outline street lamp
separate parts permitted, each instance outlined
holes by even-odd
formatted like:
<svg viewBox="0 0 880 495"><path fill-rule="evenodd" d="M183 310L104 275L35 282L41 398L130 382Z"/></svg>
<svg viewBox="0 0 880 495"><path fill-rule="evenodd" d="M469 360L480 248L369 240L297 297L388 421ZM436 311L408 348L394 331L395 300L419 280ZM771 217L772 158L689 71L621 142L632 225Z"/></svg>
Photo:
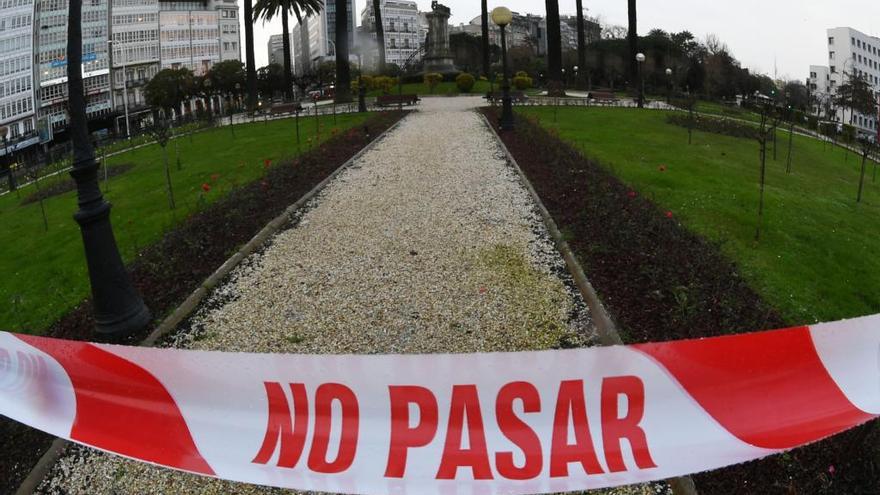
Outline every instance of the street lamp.
<svg viewBox="0 0 880 495"><path fill-rule="evenodd" d="M127 78L125 61L122 62L123 84L123 101L125 117L126 133L126 138L130 140L130 127L127 92ZM112 48L113 40L107 40L108 50L108 57L110 61L110 72L111 94L111 98L113 94L112 88L113 84L112 63Z"/></svg>
<svg viewBox="0 0 880 495"><path fill-rule="evenodd" d="M667 83L668 87L667 98L667 105L671 105L671 96L673 89L673 84L672 80L673 70L670 68L666 68L665 72L667 76Z"/></svg>
<svg viewBox="0 0 880 495"><path fill-rule="evenodd" d="M562 67L561 71L563 79L563 90L564 92L567 88L567 82L566 69Z"/></svg>
<svg viewBox="0 0 880 495"><path fill-rule="evenodd" d="M573 68L574 75L575 87L577 88L579 82L578 73L579 70L579 66L575 65Z"/></svg>
<svg viewBox="0 0 880 495"><path fill-rule="evenodd" d="M645 62L646 58L643 53L638 53L636 56L636 60L638 63L638 86L639 84L638 92L639 90L638 99L638 108L644 108L644 84L642 64Z"/></svg>
<svg viewBox="0 0 880 495"><path fill-rule="evenodd" d="M81 2L70 2L67 43L68 63L69 126L73 148L73 166L70 173L76 183L79 210L73 216L80 227L92 292L92 301L97 333L117 337L131 334L147 327L152 319L149 311L130 281L117 246L110 219L111 206L104 198L99 185L97 173L99 168L89 136L86 112L86 103L81 63L82 57L82 23Z"/></svg>
<svg viewBox="0 0 880 495"><path fill-rule="evenodd" d="M502 45L503 75L503 81L502 114L500 122L500 127L502 131L514 130L514 121L511 96L510 91L510 82L508 68L507 51L506 28L512 20L512 13L507 7L498 7L492 10L491 16L494 23L500 28Z"/></svg>

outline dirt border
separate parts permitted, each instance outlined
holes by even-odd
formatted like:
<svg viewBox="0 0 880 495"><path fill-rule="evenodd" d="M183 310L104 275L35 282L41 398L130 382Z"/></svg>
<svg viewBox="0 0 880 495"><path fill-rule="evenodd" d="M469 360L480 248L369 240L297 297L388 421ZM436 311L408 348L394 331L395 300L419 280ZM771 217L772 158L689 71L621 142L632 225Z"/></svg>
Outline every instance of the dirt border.
<svg viewBox="0 0 880 495"><path fill-rule="evenodd" d="M386 136L400 126L406 115L393 124L344 163L296 202L270 222L247 243L228 259L210 276L151 333L138 345L152 347L163 337L170 333L196 310L199 305L218 284L248 256L263 246L291 220L295 213L320 193L327 185L374 147L384 140ZM57 437L16 490L15 495L28 495L34 493L66 448L71 442Z"/></svg>

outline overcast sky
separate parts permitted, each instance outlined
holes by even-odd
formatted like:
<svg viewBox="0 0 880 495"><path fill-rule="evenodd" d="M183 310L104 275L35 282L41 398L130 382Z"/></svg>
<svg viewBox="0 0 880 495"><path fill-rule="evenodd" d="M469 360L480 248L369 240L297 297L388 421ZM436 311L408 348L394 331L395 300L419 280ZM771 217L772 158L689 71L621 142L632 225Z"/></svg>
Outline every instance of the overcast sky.
<svg viewBox="0 0 880 495"><path fill-rule="evenodd" d="M774 76L774 63L780 78L806 79L811 64L828 65L825 32L827 28L845 26L852 27L870 35L880 36L880 2L867 0L643 0L639 3L639 34L646 34L650 29L658 28L670 31L689 30L702 40L708 34L715 34L730 47L734 55L746 68ZM599 17L602 24L627 25L627 0L583 0L590 16ZM268 58L266 46L270 35L281 32L280 20L263 25L260 21L255 26L255 54L258 67L266 65ZM441 2L452 9L452 24L465 23L480 13L480 2L476 0L446 0ZM522 13L544 14L544 2L539 0L510 0L503 3L489 0L489 9L502 5ZM559 2L561 14L574 14L575 0L564 0ZM355 0L359 23L361 11L368 0ZM421 10L430 10L431 0L417 0Z"/></svg>

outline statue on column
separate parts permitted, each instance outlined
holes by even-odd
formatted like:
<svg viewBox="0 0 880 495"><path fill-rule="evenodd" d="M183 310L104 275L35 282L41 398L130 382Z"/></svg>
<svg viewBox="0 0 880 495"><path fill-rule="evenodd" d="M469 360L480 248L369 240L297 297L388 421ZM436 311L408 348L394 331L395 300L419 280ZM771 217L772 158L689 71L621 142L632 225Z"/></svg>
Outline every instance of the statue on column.
<svg viewBox="0 0 880 495"><path fill-rule="evenodd" d="M428 31L424 61L424 72L431 73L452 74L457 72L451 55L449 39L448 24L451 13L451 9L435 0L432 3L432 12L425 14L428 21Z"/></svg>

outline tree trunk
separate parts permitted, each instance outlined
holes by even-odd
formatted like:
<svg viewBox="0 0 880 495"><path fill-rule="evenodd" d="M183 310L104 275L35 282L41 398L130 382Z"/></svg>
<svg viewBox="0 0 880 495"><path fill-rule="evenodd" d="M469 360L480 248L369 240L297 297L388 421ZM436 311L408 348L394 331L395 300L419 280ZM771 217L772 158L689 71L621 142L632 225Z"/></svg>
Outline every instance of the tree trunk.
<svg viewBox="0 0 880 495"><path fill-rule="evenodd" d="M576 0L577 20L577 27L578 59L579 69L581 73L588 73L586 57L586 42L585 23L583 9L583 0Z"/></svg>
<svg viewBox="0 0 880 495"><path fill-rule="evenodd" d="M561 28L560 24L558 0L546 0L546 20L547 52L547 64L548 96L564 96L564 92L562 80Z"/></svg>
<svg viewBox="0 0 880 495"><path fill-rule="evenodd" d="M375 28L376 32L379 61L378 72L381 75L385 73L386 67L385 40L384 25L381 10L381 0L373 0L373 8L375 20Z"/></svg>
<svg viewBox="0 0 880 495"><path fill-rule="evenodd" d="M481 41L482 53L482 66L483 74L487 79L491 79L490 74L491 70L490 63L489 23L489 16L487 0L481 0L481 27L482 37Z"/></svg>
<svg viewBox="0 0 880 495"><path fill-rule="evenodd" d="M290 100L292 97L292 84L293 86L291 67L291 51L289 33L290 33L289 26L288 12L285 7L282 11L283 48L283 53L284 59L283 63L284 77L284 93L285 100Z"/></svg>
<svg viewBox="0 0 880 495"><path fill-rule="evenodd" d="M348 26L349 22L348 0L335 0L336 10L335 16L336 20L336 30L335 34L336 50L336 75L335 102L340 103L348 103L352 101L351 92L351 78L349 56L349 35Z"/></svg>
<svg viewBox="0 0 880 495"><path fill-rule="evenodd" d="M628 73L627 75L630 82L630 87L635 89L637 84L636 78L638 69L636 58L638 51L637 14L637 9L636 0L628 0L628 40L629 54Z"/></svg>
<svg viewBox="0 0 880 495"><path fill-rule="evenodd" d="M252 6L253 0L244 0L244 13L246 68L246 83L248 96L247 101L248 111L252 111L256 108L257 102L257 81L255 65L254 45L253 36L253 10Z"/></svg>

